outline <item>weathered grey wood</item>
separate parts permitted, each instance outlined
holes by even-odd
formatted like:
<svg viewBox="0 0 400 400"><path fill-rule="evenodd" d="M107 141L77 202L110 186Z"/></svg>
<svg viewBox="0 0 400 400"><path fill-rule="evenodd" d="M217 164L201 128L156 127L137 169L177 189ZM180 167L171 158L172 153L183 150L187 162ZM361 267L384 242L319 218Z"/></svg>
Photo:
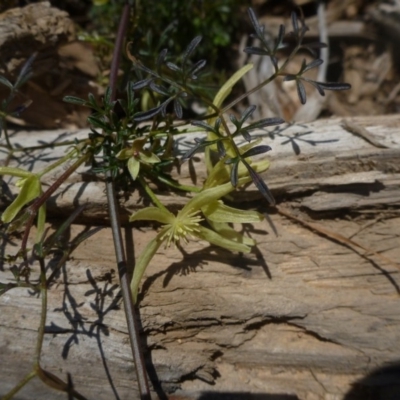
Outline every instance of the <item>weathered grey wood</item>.
<svg viewBox="0 0 400 400"><path fill-rule="evenodd" d="M278 237L266 221L249 229L249 234L258 241L257 251L245 256L233 254L198 241L192 241L184 247L185 255L173 248L161 248L146 272L141 291L140 310L145 344L150 350L152 364L166 392L193 399L206 398L206 392L236 392L249 399L249 393L290 395L292 399L345 399L356 379L361 379L373 369L391 362L398 362L400 353L399 269L375 255L366 255L320 236L274 212L270 217L277 231ZM375 220L321 219L313 223L356 241L369 249L397 262L400 256L399 243L400 232L398 170L399 133L396 117L355 119L390 148L379 149L341 129L336 119L281 131L282 135L311 129L310 138L322 140L326 138L341 140L312 146L300 142L301 154L296 156L289 145L282 145L286 138L270 139L272 167L266 176L275 194L294 200L281 203L286 207L303 206L316 211L343 207L371 213ZM65 380L70 372L76 389L91 399L117 398L105 373L105 363L120 399L136 398L134 376L123 310L107 308L114 300L119 305L111 232L106 227L80 246L66 264L49 292L49 310L43 356L43 366ZM0 297L1 316L0 335L0 394L5 393L28 371L33 354L41 300L22 289L14 289ZM87 182L84 194L73 205L89 200L97 205L86 218L103 218L104 208L101 181L94 186ZM47 399L66 398L36 381L32 381L17 399ZM377 198L361 194L363 200L372 198L371 202L346 202L349 185L363 185L366 189L380 182ZM155 233L149 228L133 229L134 251L137 256ZM64 193L58 196L58 214L67 214L75 192L66 187ZM26 145L43 137L37 133L21 140L17 134L12 140ZM52 151L43 151L35 167L50 157L57 157ZM74 238L84 227L73 225L69 237ZM0 281L4 282L12 278L7 270L0 272ZM14 244L7 243L5 254L16 252L18 247ZM73 187L82 187L77 175ZM200 182L203 176L200 168L196 168ZM128 239L126 248L133 251L132 243ZM106 293L104 304L100 303L101 293ZM169 203L174 206L178 201L174 196ZM130 212L137 207L131 199ZM52 141L51 133L43 140ZM189 180L184 169L182 177Z"/></svg>
<svg viewBox="0 0 400 400"><path fill-rule="evenodd" d="M400 197L399 179L400 175L400 144L399 121L397 116L355 117L354 122L368 129L375 139L388 148L377 148L366 140L344 129L339 119L320 120L310 124L285 126L259 133L263 138L263 143L270 145L273 149L269 154L271 167L263 176L274 194L279 198L297 198L305 208L315 211L348 209L398 205ZM74 175L63 185L55 198L49 202L49 213L65 214L83 204L87 205L84 215L89 219L101 220L107 217L106 200L103 182L91 182L93 176L81 169L79 174ZM23 146L33 146L38 144L38 140L49 143L82 138L87 135L87 131L68 133L64 130L43 132L19 132L12 139L13 143ZM40 170L66 152L64 147L43 150L34 157L27 155L21 159L34 170ZM127 215L142 206L141 193L137 191L127 200L121 198L121 205ZM206 177L202 156L198 155L194 164L197 181L201 183ZM246 192L237 196L240 201L259 200L261 195L251 186ZM187 162L182 167L180 173L174 172L183 184L191 184L192 180ZM172 206L182 205L182 198L178 195L161 193L163 201ZM193 142L193 137L185 135L181 140L183 150ZM62 171L44 178L44 185L51 183ZM11 181L10 192L18 192ZM295 155L294 146L300 154Z"/></svg>

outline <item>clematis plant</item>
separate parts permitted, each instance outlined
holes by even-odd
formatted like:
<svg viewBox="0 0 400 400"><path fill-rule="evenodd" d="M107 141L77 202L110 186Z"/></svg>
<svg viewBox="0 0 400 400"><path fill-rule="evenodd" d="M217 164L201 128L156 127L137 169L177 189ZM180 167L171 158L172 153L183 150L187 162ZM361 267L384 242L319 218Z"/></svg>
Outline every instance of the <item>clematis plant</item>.
<svg viewBox="0 0 400 400"><path fill-rule="evenodd" d="M240 234L230 227L228 223L253 223L262 221L265 216L255 211L238 209L225 205L221 199L236 188L229 182L222 184L216 176L224 177L227 173L225 164L220 160L215 166L204 186L203 190L199 192L175 215L159 203L159 207L148 207L137 212L130 217L130 221L147 220L160 222L163 226L155 238L150 241L137 260L131 284L131 289L134 302L136 302L140 282L145 270L152 258L163 243L168 248L173 242L174 246L182 240L187 243L189 238L197 238L226 249L245 253L249 253L255 241ZM239 185L243 185L251 180L246 173L239 177ZM207 228L201 223L205 219L213 229ZM269 168L263 162L264 169Z"/></svg>
<svg viewBox="0 0 400 400"><path fill-rule="evenodd" d="M41 180L43 176L72 158L77 154L77 148L75 148L54 163L44 168L42 171L35 173L16 167L0 167L0 175L6 175L18 178L21 178L16 182L16 186L20 188L20 190L17 196L14 200L4 211L1 216L1 222L9 224L8 231L14 231L24 224L29 217L29 211L18 217L20 211L28 204L39 197L43 194ZM44 232L46 216L46 205L45 203L39 207L37 218L37 241L40 241ZM78 167L87 157L84 157L77 164Z"/></svg>
<svg viewBox="0 0 400 400"><path fill-rule="evenodd" d="M126 148L120 151L116 156L119 160L124 160L128 159L127 167L131 176L134 181L139 174L141 164L155 164L161 161L158 156L149 150L143 148L146 143L149 137L141 137L143 138L138 138L133 141L131 148Z"/></svg>
<svg viewBox="0 0 400 400"><path fill-rule="evenodd" d="M20 178L16 183L16 186L20 188L19 193L12 203L8 206L1 216L2 223L12 223L8 229L12 231L25 222L24 216L22 216L22 220L15 219L23 207L41 195L42 191L40 179L40 175L19 168L9 167L0 167L0 175L8 175ZM45 204L39 208L38 215L38 230L37 234L39 238L44 231L44 227L46 212Z"/></svg>

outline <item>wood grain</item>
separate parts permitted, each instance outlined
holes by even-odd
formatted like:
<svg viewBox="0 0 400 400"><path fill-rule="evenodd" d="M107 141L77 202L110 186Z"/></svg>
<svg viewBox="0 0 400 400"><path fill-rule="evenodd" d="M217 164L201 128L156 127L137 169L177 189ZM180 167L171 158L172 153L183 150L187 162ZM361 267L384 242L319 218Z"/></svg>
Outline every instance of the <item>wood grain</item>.
<svg viewBox="0 0 400 400"><path fill-rule="evenodd" d="M265 133L265 140L273 149L271 156L272 166L265 176L280 204L297 216L362 244L370 253L329 240L273 211L269 215L277 235L267 221L245 228L258 242L257 249L248 255L233 254L198 241L191 241L184 249L184 255L174 248L160 249L146 272L140 295L140 315L150 374L160 382L166 395L176 398L203 399L226 398L251 399L250 394L258 394L260 399L367 399L364 389L382 395L396 389L396 381L377 379L372 387L366 377L375 369L391 363L400 363L400 288L399 269L371 253L375 252L397 262L400 256L399 175L400 134L398 116L386 116L375 118L355 118L353 122L364 126L389 148L378 148L343 129L340 120L334 119ZM64 219L78 204L88 203L85 225L73 225L66 238L74 238L81 231L102 221L104 229L80 245L58 275L49 292L49 310L43 355L43 365L64 380L69 372L76 389L90 399L135 398L136 388L126 328L115 270L111 233L104 218L106 211L102 182L91 182L86 172L72 178L49 206L50 214ZM0 394L5 394L29 369L32 361L40 309L40 299L23 289L14 289L0 297L2 321L0 325ZM125 231L128 253L132 261L155 234L153 229L128 227ZM21 399L60 399L66 397L33 380L16 398ZM20 132L11 139L25 145L39 140L50 142L63 132ZM37 170L56 156L59 149L42 151L35 157L26 155L24 162ZM128 201L120 201L127 214L141 206L136 191ZM239 199L244 207L258 197L252 188ZM3 245L3 255L17 251L18 240ZM195 167L199 183L205 176L199 155ZM0 281L5 282L12 277L6 265L0 270ZM172 208L182 201L178 196L164 194ZM186 183L190 181L189 171L182 167L181 176ZM299 144L300 154L294 154L292 140ZM325 212L336 211L334 220ZM313 221L304 210L319 218ZM12 193L14 184L6 179ZM365 384L353 385L363 379Z"/></svg>

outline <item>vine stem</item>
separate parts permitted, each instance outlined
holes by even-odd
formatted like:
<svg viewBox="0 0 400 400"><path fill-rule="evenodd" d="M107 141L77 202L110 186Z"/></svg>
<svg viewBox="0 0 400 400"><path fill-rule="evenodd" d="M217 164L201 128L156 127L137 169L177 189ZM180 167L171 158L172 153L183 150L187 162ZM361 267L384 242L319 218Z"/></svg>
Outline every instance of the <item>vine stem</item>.
<svg viewBox="0 0 400 400"><path fill-rule="evenodd" d="M143 354L141 349L137 314L130 289L130 276L128 272L126 258L122 240L121 229L115 188L111 171L107 170L106 177L106 187L109 209L109 214L119 275L129 335L141 400L151 400L147 376ZM114 48L110 74L111 101L114 101L116 97L116 88L119 64L124 40L127 31L131 7L127 2L123 9ZM111 154L111 150L108 144L104 149L105 160L107 160Z"/></svg>
<svg viewBox="0 0 400 400"><path fill-rule="evenodd" d="M23 238L21 244L21 248L23 255L24 253L25 264L27 264L26 251L29 234L35 217L39 209L61 185L78 167L89 159L91 155L89 152L80 158L65 171L47 190L43 195L36 199L33 203L28 209L27 213L29 213L29 218L26 225Z"/></svg>

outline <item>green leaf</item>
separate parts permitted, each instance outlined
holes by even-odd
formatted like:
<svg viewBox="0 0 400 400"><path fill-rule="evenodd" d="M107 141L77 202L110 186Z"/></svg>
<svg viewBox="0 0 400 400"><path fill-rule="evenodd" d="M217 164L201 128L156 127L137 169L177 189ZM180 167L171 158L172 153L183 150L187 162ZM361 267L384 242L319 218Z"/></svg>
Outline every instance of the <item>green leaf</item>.
<svg viewBox="0 0 400 400"><path fill-rule="evenodd" d="M222 103L231 92L233 87L247 72L253 68L253 64L248 64L244 66L234 74L228 80L221 88L218 92L214 99L213 103L217 108L221 107ZM214 111L211 108L210 112Z"/></svg>
<svg viewBox="0 0 400 400"><path fill-rule="evenodd" d="M31 174L28 178L26 178L20 191L17 197L4 212L1 217L1 218L4 223L8 223L12 221L16 216L22 207L37 197L38 197L41 191L41 187L39 178L35 175Z"/></svg>
<svg viewBox="0 0 400 400"><path fill-rule="evenodd" d="M110 127L106 122L97 117L93 116L89 116L87 119L88 121L93 127L100 128L106 131L110 131L111 128Z"/></svg>
<svg viewBox="0 0 400 400"><path fill-rule="evenodd" d="M160 162L161 162L160 158L155 154L149 151L143 151L139 153L139 160L147 164L154 164Z"/></svg>
<svg viewBox="0 0 400 400"><path fill-rule="evenodd" d="M118 153L115 157L120 160L125 160L131 157L132 157L133 152L131 148L125 148L118 152Z"/></svg>
<svg viewBox="0 0 400 400"><path fill-rule="evenodd" d="M131 176L133 180L137 180L136 179L139 173L140 167L140 161L138 160L134 157L130 157L127 164L128 169Z"/></svg>
<svg viewBox="0 0 400 400"><path fill-rule="evenodd" d="M8 175L22 178L26 178L32 175L32 173L28 171L19 168L11 167L0 167L0 175Z"/></svg>
<svg viewBox="0 0 400 400"><path fill-rule="evenodd" d="M87 101L83 99L73 96L64 96L63 101L69 103L77 105L86 106L88 105Z"/></svg>
<svg viewBox="0 0 400 400"><path fill-rule="evenodd" d="M8 80L4 77L0 75L0 83L12 90L13 88L13 84Z"/></svg>

